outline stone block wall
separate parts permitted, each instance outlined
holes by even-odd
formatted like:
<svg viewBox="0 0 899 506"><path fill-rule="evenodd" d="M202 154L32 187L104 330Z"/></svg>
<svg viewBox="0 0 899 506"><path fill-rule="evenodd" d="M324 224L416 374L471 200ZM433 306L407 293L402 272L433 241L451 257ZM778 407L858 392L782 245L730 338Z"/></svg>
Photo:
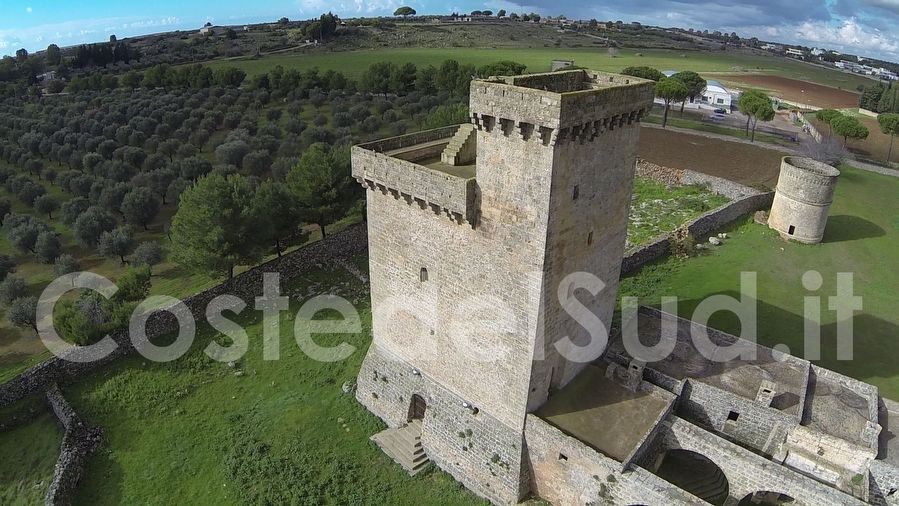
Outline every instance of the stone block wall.
<svg viewBox="0 0 899 506"><path fill-rule="evenodd" d="M899 504L899 496L896 495L899 490L899 468L880 460L876 460L871 462L869 470L869 503L879 506Z"/></svg>
<svg viewBox="0 0 899 506"><path fill-rule="evenodd" d="M538 417L529 414L526 421L525 436L533 493L556 506L581 506L587 504L633 505L638 504L706 504L701 500L684 491L679 489L643 468L638 467L622 472L621 463L596 451L577 439L570 437Z"/></svg>
<svg viewBox="0 0 899 506"><path fill-rule="evenodd" d="M422 424L422 445L429 458L443 470L449 473L471 490L497 504L514 504L529 491L526 464L522 460L523 443L520 429L509 427L487 413L464 405L467 401L403 360L374 345L369 350L360 372L356 395L359 402L391 427L399 427L407 423L412 395L419 395L427 404Z"/></svg>
<svg viewBox="0 0 899 506"><path fill-rule="evenodd" d="M443 139L448 139L453 136L458 127L457 125L453 125L444 127L407 134L362 144L358 146L365 150L381 153L406 147L418 144L436 141Z"/></svg>
<svg viewBox="0 0 899 506"><path fill-rule="evenodd" d="M866 504L858 499L771 461L750 451L735 445L679 417L673 417L666 423L667 429L663 433L662 451L681 449L695 452L709 459L722 470L727 478L732 501L739 501L749 494L764 491L786 494L796 500L790 504L823 506L852 505Z"/></svg>
<svg viewBox="0 0 899 506"><path fill-rule="evenodd" d="M696 424L723 435L743 445L748 446L768 455L774 455L779 451L791 430L799 424L799 416L791 415L770 407L760 405L756 402L699 382L689 381L677 409L678 415ZM737 420L727 421L732 412L737 415Z"/></svg>

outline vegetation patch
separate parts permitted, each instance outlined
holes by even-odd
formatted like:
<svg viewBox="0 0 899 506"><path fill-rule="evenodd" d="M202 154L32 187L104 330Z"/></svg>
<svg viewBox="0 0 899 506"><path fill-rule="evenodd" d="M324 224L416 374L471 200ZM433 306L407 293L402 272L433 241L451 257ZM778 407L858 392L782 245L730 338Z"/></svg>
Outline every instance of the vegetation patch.
<svg viewBox="0 0 899 506"><path fill-rule="evenodd" d="M634 189L630 209L627 244L628 248L648 242L654 238L672 231L704 213L727 203L728 199L711 191L706 187L698 185L689 185L668 187L664 184L646 178L636 177L634 184Z"/></svg>
<svg viewBox="0 0 899 506"><path fill-rule="evenodd" d="M649 265L621 280L620 295L638 296L642 304L659 305L662 296L675 295L679 297L678 313L688 319L700 301L712 294L725 294L740 298L740 272L757 272L758 302L758 343L768 346L786 344L793 355L803 357L804 315L804 296L821 296L822 334L822 358L818 365L875 385L885 397L899 399L899 372L893 359L899 352L899 343L893 338L899 331L899 322L893 302L895 286L899 286L899 275L891 262L884 261L884 253L899 249L899 229L895 225L899 204L895 196L899 190L899 179L854 169L845 165L840 167L841 172L822 244L808 245L785 241L775 232L747 218L727 228L728 237L722 245L697 256L686 259L670 257ZM854 314L854 360L836 360L836 312L828 310L827 297L836 295L836 277L839 272L852 272L854 294L863 297L863 310ZM740 322L730 312L717 312L710 319L710 326L738 335L741 330ZM825 283L814 293L804 289L800 278L808 269L820 272Z"/></svg>

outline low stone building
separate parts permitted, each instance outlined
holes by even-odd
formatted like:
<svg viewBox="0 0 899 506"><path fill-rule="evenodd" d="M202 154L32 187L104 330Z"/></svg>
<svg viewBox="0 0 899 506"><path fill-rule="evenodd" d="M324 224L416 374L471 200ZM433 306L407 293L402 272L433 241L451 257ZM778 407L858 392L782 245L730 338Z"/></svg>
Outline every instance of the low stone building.
<svg viewBox="0 0 899 506"><path fill-rule="evenodd" d="M600 330L611 328L624 249L640 119L653 103L653 83L639 78L572 69L553 73L474 80L471 85L471 124L437 129L353 147L353 175L367 190L373 341L359 373L356 398L390 427L372 439L413 475L431 461L479 495L497 504L514 504L531 495L564 505L605 504L838 504L889 503L899 483L899 475L880 438L884 416L876 388L820 368L808 362L648 308L642 308L613 339ZM632 353L626 336L638 335L641 343L668 341L672 351L661 359ZM717 360L716 351L737 349L755 352L752 359ZM695 344L699 334L712 349Z"/></svg>

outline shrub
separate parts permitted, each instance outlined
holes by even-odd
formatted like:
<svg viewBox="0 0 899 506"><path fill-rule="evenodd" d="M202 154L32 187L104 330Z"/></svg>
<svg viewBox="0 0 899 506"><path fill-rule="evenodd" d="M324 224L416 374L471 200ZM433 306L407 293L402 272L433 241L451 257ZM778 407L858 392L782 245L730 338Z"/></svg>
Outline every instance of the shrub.
<svg viewBox="0 0 899 506"><path fill-rule="evenodd" d="M9 304L14 300L25 295L27 288L25 281L21 278L14 276L7 276L0 284L0 303Z"/></svg>
<svg viewBox="0 0 899 506"><path fill-rule="evenodd" d="M59 208L59 204L57 200L50 195L43 195L34 200L34 209L40 213L47 214L48 218L52 220L52 213Z"/></svg>
<svg viewBox="0 0 899 506"><path fill-rule="evenodd" d="M84 197L75 197L62 204L60 212L63 223L69 226L73 226L78 217L90 207L90 203L88 199Z"/></svg>
<svg viewBox="0 0 899 506"><path fill-rule="evenodd" d="M19 327L27 327L37 331L36 323L37 301L37 297L32 296L30 297L19 297L12 301L8 313L8 318L11 323Z"/></svg>
<svg viewBox="0 0 899 506"><path fill-rule="evenodd" d="M54 263L54 274L57 276L61 276L78 270L78 263L72 255L68 254L60 254Z"/></svg>
<svg viewBox="0 0 899 506"><path fill-rule="evenodd" d="M7 275L15 271L15 264L11 257L7 255L0 254L0 282L7 277Z"/></svg>
<svg viewBox="0 0 899 506"><path fill-rule="evenodd" d="M35 253L38 260L42 263L49 264L53 263L60 254L62 249L62 246L58 236L55 232L49 231L44 231L38 237L35 246Z"/></svg>
<svg viewBox="0 0 899 506"><path fill-rule="evenodd" d="M164 258L164 252L161 246L155 242L143 242L135 249L132 255L132 264L136 266L146 266L152 276L152 267L160 263Z"/></svg>
<svg viewBox="0 0 899 506"><path fill-rule="evenodd" d="M78 217L74 224L74 234L77 240L83 245L89 247L96 247L100 238L103 233L112 230L115 226L115 220L107 211L97 206L91 206Z"/></svg>

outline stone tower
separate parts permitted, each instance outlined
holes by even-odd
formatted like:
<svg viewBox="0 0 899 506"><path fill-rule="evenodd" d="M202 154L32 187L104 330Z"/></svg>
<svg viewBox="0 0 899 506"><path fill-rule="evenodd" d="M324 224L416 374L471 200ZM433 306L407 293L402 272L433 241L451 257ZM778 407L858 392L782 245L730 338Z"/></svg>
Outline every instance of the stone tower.
<svg viewBox="0 0 899 506"><path fill-rule="evenodd" d="M529 479L523 444L524 417L544 403L551 390L563 386L604 349L586 347L591 341L589 331L563 309L559 298L578 297L579 307L593 314L578 318L583 324L610 323L625 242L640 119L653 102L653 83L639 78L580 70L472 81L470 92L471 125L448 127L356 146L352 151L353 174L367 189L373 340L360 372L356 398L393 428L412 422L421 427L421 443L429 458L472 490L496 503L513 503L528 492ZM597 276L606 287L595 295L562 282L567 275L582 271ZM563 346L583 348L561 355Z"/></svg>
<svg viewBox="0 0 899 506"><path fill-rule="evenodd" d="M787 156L783 158L775 195L772 206L768 223L770 228L778 231L783 237L811 244L822 240L839 173L839 171L833 167L806 157Z"/></svg>

